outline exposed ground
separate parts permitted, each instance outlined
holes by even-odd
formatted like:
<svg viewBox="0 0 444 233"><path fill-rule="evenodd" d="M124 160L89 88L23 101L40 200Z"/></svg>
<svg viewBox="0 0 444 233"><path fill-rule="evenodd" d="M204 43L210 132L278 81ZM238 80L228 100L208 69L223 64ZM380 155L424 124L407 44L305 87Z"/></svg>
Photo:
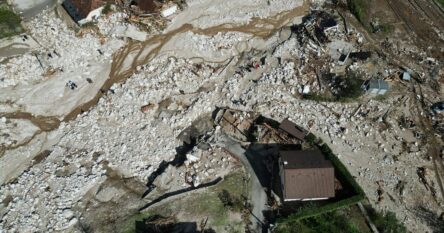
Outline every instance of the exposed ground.
<svg viewBox="0 0 444 233"><path fill-rule="evenodd" d="M279 121L287 117L313 132L328 143L364 189L372 206L379 210L391 210L413 232L430 232L438 229L444 201L440 178L444 175L439 127L442 117L431 114L430 105L442 99L443 72L440 62L443 47L439 39L442 28L438 10L426 10L431 3L413 0L423 18L415 21L406 15L410 8L404 1L381 2L373 13L395 26L387 43L380 40L385 36L368 32L343 8L339 9L348 24L349 34L342 23L328 35L333 42L319 43L300 31L290 30L290 26L301 23L309 8L309 2L280 0L266 1L244 0L240 8L238 1L187 1L188 7L173 17L163 33L152 32L145 41L129 40L128 36L140 39L140 34L117 33L116 27L129 27L124 13L115 13L100 19L95 29L81 29L77 34L51 11L46 11L27 22L29 34L39 45L22 55L2 59L0 63L0 201L0 229L9 232L44 231L64 231L83 232L95 227L91 220L114 226L157 197L168 192L198 185L200 180L209 181L228 173L231 161L212 161L215 138L221 132L219 127L207 127L198 138L201 145L188 154L205 162L193 172L198 175L189 177L185 174L186 166L177 168L169 166L155 182L156 188L143 199L139 198L151 187L145 187L150 177L165 162L174 161L184 140L180 135L186 128L202 123L218 106L259 113ZM363 77L392 77L390 94L376 99L371 95L347 103L304 101L303 91L325 94L330 84L319 77L324 70L342 71L351 69L359 71ZM338 66L336 55L345 45L360 50L371 50L376 54L366 61L350 62L346 68ZM402 68L410 69L415 79L410 82L400 81L396 75ZM395 35L407 35L405 27L409 27L418 35L397 41ZM64 86L69 79L76 82L79 88L71 90ZM390 7L391 3L403 10L397 15ZM192 216L178 215L180 220L189 221ZM433 22L432 26L421 26L421 21ZM209 191L196 190L196 196ZM438 69L437 75L432 79L432 71ZM162 189L161 181L170 184ZM109 211L107 215L94 214ZM227 7L214 7L224 3ZM229 216L239 220L239 215ZM166 179L169 173L174 179ZM204 216L196 216L196 222Z"/></svg>

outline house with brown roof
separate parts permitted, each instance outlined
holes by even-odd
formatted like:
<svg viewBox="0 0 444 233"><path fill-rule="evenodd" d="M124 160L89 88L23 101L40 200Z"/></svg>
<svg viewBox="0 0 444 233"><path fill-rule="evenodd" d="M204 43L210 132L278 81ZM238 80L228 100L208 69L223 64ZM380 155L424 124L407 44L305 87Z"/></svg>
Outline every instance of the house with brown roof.
<svg viewBox="0 0 444 233"><path fill-rule="evenodd" d="M299 126L292 122L287 119L285 119L280 123L279 128L279 129L283 131L300 140L303 140L308 133L308 131Z"/></svg>
<svg viewBox="0 0 444 233"><path fill-rule="evenodd" d="M321 152L317 150L308 150L304 151L280 151L279 166L279 171L281 180L283 197L284 201L297 201L320 200L331 198L335 196L335 190L334 186L335 182L334 172L334 168L331 162L325 159Z"/></svg>

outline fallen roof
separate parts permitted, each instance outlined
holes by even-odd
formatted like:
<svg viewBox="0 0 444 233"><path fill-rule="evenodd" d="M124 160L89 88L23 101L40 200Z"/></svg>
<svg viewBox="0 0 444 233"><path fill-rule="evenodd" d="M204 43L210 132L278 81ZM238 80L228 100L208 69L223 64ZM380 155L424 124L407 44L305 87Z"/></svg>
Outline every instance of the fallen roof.
<svg viewBox="0 0 444 233"><path fill-rule="evenodd" d="M303 140L307 134L308 133L306 130L292 122L287 119L285 119L280 123L279 127L280 129L297 138L301 140Z"/></svg>
<svg viewBox="0 0 444 233"><path fill-rule="evenodd" d="M157 7L156 1L154 0L136 0L133 2L136 2L137 6L143 11L148 12L154 12Z"/></svg>
<svg viewBox="0 0 444 233"><path fill-rule="evenodd" d="M372 53L368 51L364 52L363 51L359 52L351 52L349 56L351 59L360 60L365 60L371 57Z"/></svg>
<svg viewBox="0 0 444 233"><path fill-rule="evenodd" d="M368 89L372 89L387 90L389 89L389 86L387 82L383 80L379 79L377 80L370 80L368 84Z"/></svg>

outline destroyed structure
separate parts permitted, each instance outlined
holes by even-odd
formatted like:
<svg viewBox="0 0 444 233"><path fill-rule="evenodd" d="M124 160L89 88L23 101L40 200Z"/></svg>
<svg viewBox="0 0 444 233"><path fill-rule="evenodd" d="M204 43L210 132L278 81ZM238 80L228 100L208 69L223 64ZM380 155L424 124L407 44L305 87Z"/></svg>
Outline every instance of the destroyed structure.
<svg viewBox="0 0 444 233"><path fill-rule="evenodd" d="M383 80L379 79L375 80L369 80L363 84L364 89L369 93L372 94L382 95L386 94L389 89L389 86L387 82Z"/></svg>
<svg viewBox="0 0 444 233"><path fill-rule="evenodd" d="M126 0L64 0L62 4L63 7L75 22L81 25L96 19L101 15L103 8L106 4L118 4L125 7L126 9L130 9L132 7L136 7L138 13L151 13L155 11L161 4L154 0L132 0L134 1ZM172 13L168 12L170 16L177 8Z"/></svg>
<svg viewBox="0 0 444 233"><path fill-rule="evenodd" d="M139 17L118 4L117 10L97 18L97 30L71 30L55 12L46 11L27 22L27 35L17 39L21 44L36 41L24 54L5 58L0 63L0 94L1 100L0 133L0 231L27 232L75 231L87 227L94 231L109 232L142 205L166 193L199 186L238 169L238 162L216 142L222 132L233 131L234 139L241 142L265 137L268 143L299 143L305 132L294 133L299 139L287 140L291 130L278 129L279 123L260 126L255 132L246 132L254 122L240 120L257 113L272 119L293 118L297 124L315 134L332 149L364 190L371 205L379 211L393 211L411 232L432 232L435 228L417 214L418 206L437 216L442 212L443 201L437 176L443 171L433 169L433 160L441 163L442 151L429 153L430 148L441 145L438 135L426 128L431 112L442 112L442 105L431 107L433 103L442 102L442 96L432 88L442 86L441 59L428 52L440 51L439 46L425 51L388 40L370 46L366 37L340 8L326 10L318 5L309 6L309 1L262 1L244 0L242 9L235 0L221 1L217 8L210 0L192 1L184 9L172 6L162 14ZM199 143L188 153L183 166L175 167L177 148L183 144L178 138L185 129L203 122L202 116L211 114L219 107L231 109L214 129L194 139ZM359 83L375 77L386 82L381 91L379 81L375 92L386 92L389 87L397 88L383 102L368 95L366 101L348 100L343 102L331 97L351 91L346 81L352 80ZM289 198L325 198L331 195L331 187L322 191L314 191L328 177L326 172L324 178L312 186L306 185L308 196L300 193L288 194ZM159 173L159 178L150 183L147 198L139 199L146 190L147 179ZM442 115L434 114L430 127L442 126ZM401 72L411 70L411 83L402 81ZM185 222L195 220L190 213L177 215ZM135 192L124 188L129 182L142 189ZM253 212L258 217L262 210L260 205L253 205ZM70 80L78 86L73 91L64 85ZM140 20L147 20L146 31L140 31ZM372 49L384 45L391 53L385 53L385 49ZM169 19L163 19L176 11L181 12ZM318 174L317 164L309 174ZM400 60L392 59L392 54L399 54ZM276 131L285 131L287 134L271 134ZM289 176L300 172L297 167ZM156 21L166 22L160 28ZM435 145L427 139L438 139ZM286 190L291 190L294 186L291 182ZM142 42L136 44L127 38Z"/></svg>
<svg viewBox="0 0 444 233"><path fill-rule="evenodd" d="M279 128L279 129L291 135L300 140L303 140L308 133L309 132L287 119L285 119L280 123Z"/></svg>

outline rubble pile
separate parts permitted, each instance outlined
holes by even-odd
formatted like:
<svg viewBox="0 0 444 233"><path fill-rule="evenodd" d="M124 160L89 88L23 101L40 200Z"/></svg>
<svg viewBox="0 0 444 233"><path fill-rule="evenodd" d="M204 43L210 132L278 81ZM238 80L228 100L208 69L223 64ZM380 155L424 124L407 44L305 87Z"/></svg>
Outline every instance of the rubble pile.
<svg viewBox="0 0 444 233"><path fill-rule="evenodd" d="M21 120L13 119L6 119L6 117L0 117L0 148L5 147L15 146L20 144L31 138L39 129L39 128L34 125L30 122Z"/></svg>
<svg viewBox="0 0 444 233"><path fill-rule="evenodd" d="M26 54L19 57L15 57L10 59L5 63L0 63L0 88L12 86L19 84L26 84L32 80L38 80L42 78L43 69L39 66L38 59L34 55L30 54ZM22 64L29 64L26 66Z"/></svg>
<svg viewBox="0 0 444 233"><path fill-rule="evenodd" d="M202 148L195 147L191 152L186 155L187 160L185 162L184 166L177 167L169 166L164 173L161 174L154 182L156 189L146 197L150 199L154 199L168 192L173 192L188 187L197 187L202 184L212 181L218 177L223 177L227 174L232 171L235 166L236 162L231 156L218 147Z"/></svg>
<svg viewBox="0 0 444 233"><path fill-rule="evenodd" d="M55 230L65 229L76 222L72 217L65 218L62 212L73 205L77 201L92 187L105 180L105 171L102 164L106 160L107 166L122 173L126 177L135 177L143 182L163 160L172 160L180 143L176 138L182 129L201 115L204 109L209 112L213 108L200 109L199 104L195 104L191 109L198 108L198 110L185 111L181 114L170 116L169 110L175 110L171 105L156 114L155 110L146 114L140 111L141 103L152 102L161 102L163 96L181 95L179 90L196 91L199 85L198 79L195 83L174 81L174 77L181 73L180 79L186 78L186 74L192 75L189 79L196 75L192 71L195 65L182 59L171 59L161 62L157 61L152 62L153 67L163 67L167 69L153 69L147 68L147 73L135 75L126 85L112 85L113 94L108 97L101 98L96 108L90 112L86 112L70 123L62 123L59 129L67 132L65 136L42 163L34 166L18 178L17 183L11 183L0 187L1 200L12 194L14 198L6 208L6 213L3 217L2 228L9 229L14 226L25 226L21 230L37 231L38 229ZM192 167L194 173L204 167L221 162L211 160L207 163L203 164L195 162ZM209 65L204 65L198 73L202 75L209 74L213 68ZM64 170L68 166L72 168L67 175L58 176L59 170ZM205 181L205 176L195 176L195 183ZM30 190L29 186L43 191L22 192L25 189ZM144 77L151 72L153 79ZM180 73L180 69L188 71ZM97 153L101 156L93 158ZM32 216L42 216L36 219ZM118 105L114 100L119 100ZM34 209L30 214L29 209ZM87 161L91 164L85 165Z"/></svg>
<svg viewBox="0 0 444 233"><path fill-rule="evenodd" d="M228 50L227 53L235 52L235 47L239 41L243 41L249 38L250 36L246 34L237 32L233 32L223 33L219 32L212 36L196 34L191 32L188 32L184 35L187 42L187 47L193 50L198 51L205 51L205 53L210 53L204 55L212 57L211 53L217 53Z"/></svg>
<svg viewBox="0 0 444 233"><path fill-rule="evenodd" d="M205 17L194 18L193 24L201 28L206 28L217 25L228 24L235 22L238 23L244 23L248 22L254 18L264 18L275 15L288 10L296 8L303 5L303 1L281 0L259 1L261 0L250 0L239 3L238 1L234 3L229 1L215 0L206 1L190 0L186 1L189 8L197 9L205 11ZM180 20L184 17L191 17L188 15L183 15L179 14L176 18L173 19L173 25L175 20ZM326 0L316 0L322 2Z"/></svg>
<svg viewBox="0 0 444 233"><path fill-rule="evenodd" d="M122 42L114 41L105 44L101 44L99 38L89 33L86 34L81 37L77 37L72 29L69 29L66 25L60 18L56 17L54 12L46 11L26 23L30 31L30 35L37 41L40 46L34 54L26 54L22 56L14 58L0 65L0 87L14 86L18 84L22 84L26 85L40 82L45 78L44 74L49 70L54 70L70 75L88 75L88 67L91 63L102 62L110 59L112 54L123 44Z"/></svg>
<svg viewBox="0 0 444 233"><path fill-rule="evenodd" d="M416 113L412 109L410 97L396 93L384 102L368 98L361 102L338 103L301 100L301 95L326 91L325 84L319 77L322 72L345 73L346 67L363 66L367 61L339 61L343 55L359 51L363 38L352 29L345 33L342 25L335 26L323 16L319 19L315 17L294 28L291 37L282 43L270 38L264 52L247 51L239 56L234 52L231 60L220 63L211 63L201 57L185 59L190 54L177 52L174 57L161 54L146 64L138 66L133 75L123 83L115 83L99 100L95 107L81 114L74 120L61 123L59 129L64 135L45 159L41 159L12 182L0 186L0 228L11 232L60 231L78 227L82 221L81 213L72 209L88 191L107 180L109 169L117 172L124 178L131 178L143 183L165 161L173 161L178 153L176 149L184 143L176 138L203 115L210 115L218 108L237 109L230 123L243 130L249 128L249 113L261 114L277 121L287 118L315 134L328 144L356 178L373 205L378 209L394 211L412 232L429 232L428 226L411 211L420 205L437 212L444 202L439 195L433 196L429 191L436 188L428 169L417 169L429 165L426 142L419 136L421 132L411 124L407 127L404 119L414 119ZM81 38L77 37L55 18L44 14L30 23L36 27L31 31L42 46L37 57L28 55L13 59L0 66L0 74L10 77L5 85L11 86L39 76L22 77L14 74L40 70L40 65L23 66L25 62L40 59L44 67L51 67L80 75L90 60L99 61L111 57L111 53L118 47L100 43L100 39L88 34ZM196 186L230 171L237 164L227 153L211 144L220 133L222 125L207 133L187 156L185 166L169 167L154 181L157 188L150 195L158 195L188 186ZM219 59L220 51L239 45L243 39L243 33L219 33L215 35L201 35L195 32L178 33L176 40L197 53L206 53L211 61ZM102 34L112 37L114 26L124 25L125 14L117 13L110 16L109 21L99 19L98 26ZM237 6L234 14L238 13L247 20L254 16L262 17L274 13L268 7L254 13ZM292 8L301 2L293 1L269 1L277 11ZM219 18L201 24L218 24L241 19L215 14ZM222 2L218 7L209 9L206 14L216 13L228 3ZM188 6L202 4L201 1L188 1ZM8 129L2 119L0 129ZM37 25L38 19L49 23ZM256 1L259 7L266 1ZM180 12L173 22L181 17ZM391 198L380 198L384 194Z"/></svg>

